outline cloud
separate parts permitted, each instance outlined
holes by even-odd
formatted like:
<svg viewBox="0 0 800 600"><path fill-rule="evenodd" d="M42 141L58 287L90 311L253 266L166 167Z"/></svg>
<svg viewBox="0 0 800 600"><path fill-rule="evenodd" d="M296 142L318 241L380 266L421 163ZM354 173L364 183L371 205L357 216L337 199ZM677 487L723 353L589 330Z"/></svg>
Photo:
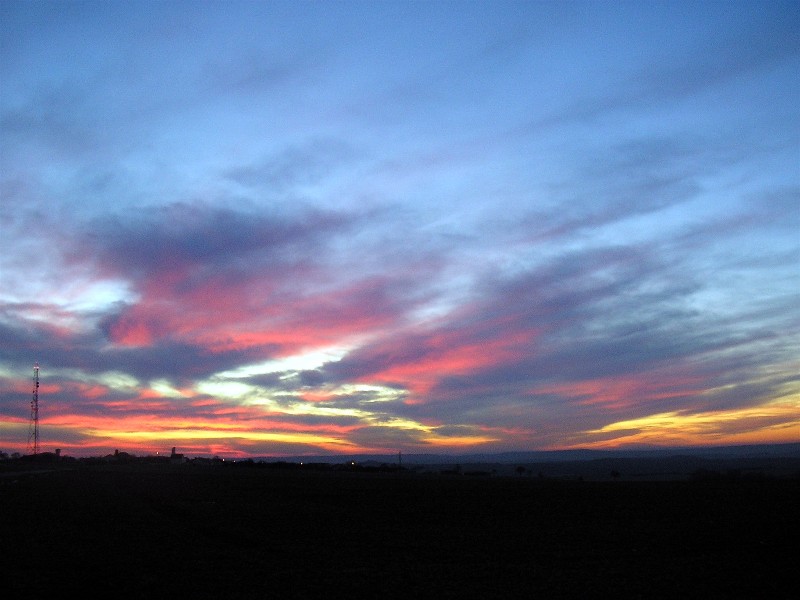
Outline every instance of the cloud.
<svg viewBox="0 0 800 600"><path fill-rule="evenodd" d="M647 442L686 423L713 440L775 434L784 412L759 421L758 408L796 395L800 316L796 301L800 186L796 174L795 104L798 14L793 4L702 6L676 12L665 6L522 5L499 11L473 4L457 14L438 4L419 11L398 5L311 11L273 5L132 11L119 4L98 11L41 5L29 12L3 6L1 59L0 129L6 138L0 193L0 427L25 425L29 365L39 359L47 376L51 425L64 444L159 444L159 436L212 452L325 451L360 448L524 448Z"/></svg>

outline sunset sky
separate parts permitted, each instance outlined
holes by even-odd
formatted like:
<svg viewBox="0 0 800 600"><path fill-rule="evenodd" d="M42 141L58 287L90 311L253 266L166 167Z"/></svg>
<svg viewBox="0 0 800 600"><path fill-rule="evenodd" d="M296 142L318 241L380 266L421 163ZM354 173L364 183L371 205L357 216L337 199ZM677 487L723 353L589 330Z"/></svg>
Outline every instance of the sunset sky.
<svg viewBox="0 0 800 600"><path fill-rule="evenodd" d="M794 442L800 434L800 2L782 2L224 1L3 2L0 6L0 451L27 453L34 363L40 363L40 450L87 457L122 450L143 456L176 448L187 455L233 457L345 453L450 453Z"/></svg>

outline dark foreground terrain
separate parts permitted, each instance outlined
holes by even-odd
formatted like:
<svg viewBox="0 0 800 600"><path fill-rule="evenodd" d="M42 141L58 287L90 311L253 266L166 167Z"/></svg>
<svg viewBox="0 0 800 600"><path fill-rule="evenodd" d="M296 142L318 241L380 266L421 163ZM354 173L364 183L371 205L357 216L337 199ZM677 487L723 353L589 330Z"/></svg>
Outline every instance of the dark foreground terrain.
<svg viewBox="0 0 800 600"><path fill-rule="evenodd" d="M274 598L602 598L794 598L798 579L797 546L800 539L800 479L717 478L700 481L598 482L550 481L533 478L479 478L414 475L409 473L330 473L177 465L94 465L5 475L0 481L0 573L3 598Z"/></svg>

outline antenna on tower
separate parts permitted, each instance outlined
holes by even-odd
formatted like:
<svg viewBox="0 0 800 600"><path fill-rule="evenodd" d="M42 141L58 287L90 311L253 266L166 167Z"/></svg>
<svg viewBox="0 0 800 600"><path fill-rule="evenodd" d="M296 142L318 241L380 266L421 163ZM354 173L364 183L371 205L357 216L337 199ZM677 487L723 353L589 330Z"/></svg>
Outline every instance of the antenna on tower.
<svg viewBox="0 0 800 600"><path fill-rule="evenodd" d="M31 411L28 441L28 446L34 455L38 453L39 447L39 430L38 407L39 373L39 365L36 361L33 371L33 388L31 404Z"/></svg>

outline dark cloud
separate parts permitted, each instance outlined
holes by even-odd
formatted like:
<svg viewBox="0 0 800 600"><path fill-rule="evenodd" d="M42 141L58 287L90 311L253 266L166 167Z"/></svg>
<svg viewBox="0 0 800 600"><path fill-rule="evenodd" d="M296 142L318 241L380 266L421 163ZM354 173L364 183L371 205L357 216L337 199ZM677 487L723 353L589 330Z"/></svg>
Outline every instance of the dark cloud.
<svg viewBox="0 0 800 600"><path fill-rule="evenodd" d="M418 452L426 446L424 432L417 430L377 425L358 428L349 434L348 438L354 443L360 446L377 450L388 451L404 450Z"/></svg>
<svg viewBox="0 0 800 600"><path fill-rule="evenodd" d="M101 321L99 329L87 332L74 332L67 328L58 329L44 321L39 323L14 319L0 324L0 342L2 359L13 365L26 365L35 361L68 369L75 368L90 374L98 374L108 371L124 372L144 381L161 378L179 382L185 382L235 367L244 362L269 358L269 348L232 350L222 353L212 353L200 346L167 341L148 347L128 347L110 346L104 333L108 327ZM107 319L114 320L110 314Z"/></svg>
<svg viewBox="0 0 800 600"><path fill-rule="evenodd" d="M225 266L253 268L247 261L254 258L257 266L266 260L299 259L312 257L323 248L322 242L332 233L341 233L353 225L354 219L346 215L316 210L312 210L291 216L221 208L199 204L175 203L137 217L130 215L126 220L108 219L92 223L92 228L84 233L87 254L105 259L112 270L117 264L134 273L138 270L161 271L170 269L172 265L197 264L213 267Z"/></svg>

